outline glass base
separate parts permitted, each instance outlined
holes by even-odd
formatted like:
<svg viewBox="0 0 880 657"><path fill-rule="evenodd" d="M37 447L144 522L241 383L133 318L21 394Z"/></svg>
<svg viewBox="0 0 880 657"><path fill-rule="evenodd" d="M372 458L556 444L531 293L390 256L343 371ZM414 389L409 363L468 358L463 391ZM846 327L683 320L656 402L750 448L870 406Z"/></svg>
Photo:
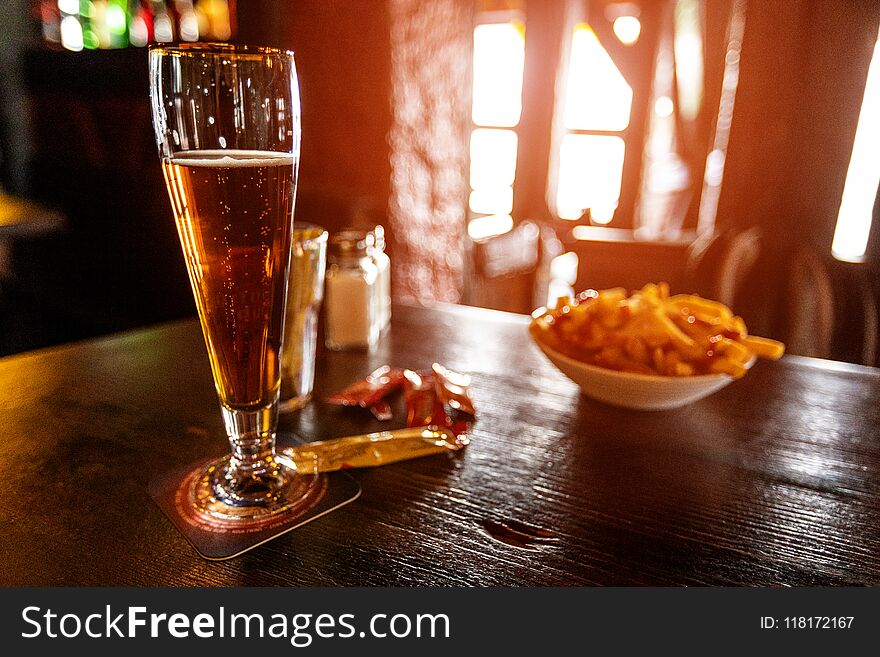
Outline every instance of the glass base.
<svg viewBox="0 0 880 657"><path fill-rule="evenodd" d="M249 523L260 523L280 517L304 513L321 498L323 490L322 476L315 472L302 472L297 470L292 461L281 455L276 455L267 463L267 467L245 478L233 479L229 474L231 457L227 456L212 462L205 469L190 480L188 495L192 510L199 516L210 522Z"/></svg>
<svg viewBox="0 0 880 657"><path fill-rule="evenodd" d="M280 413L289 413L300 409L310 402L312 396L311 391L307 394L279 400L278 409Z"/></svg>

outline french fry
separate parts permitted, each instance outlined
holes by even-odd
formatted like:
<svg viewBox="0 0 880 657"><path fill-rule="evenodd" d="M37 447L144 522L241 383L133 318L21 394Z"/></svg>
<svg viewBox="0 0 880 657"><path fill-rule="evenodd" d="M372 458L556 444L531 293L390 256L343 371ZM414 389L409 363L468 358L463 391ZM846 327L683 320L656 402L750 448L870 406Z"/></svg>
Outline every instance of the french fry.
<svg viewBox="0 0 880 657"><path fill-rule="evenodd" d="M542 343L573 358L603 367L630 372L679 377L703 374L722 373L735 377L743 376L754 357L777 359L784 353L784 345L778 341L748 335L745 322L722 303L694 295L682 294L670 296L668 283L647 284L629 296L622 288L599 291L587 290L573 298L561 297L555 309L535 311L531 330L534 337Z"/></svg>
<svg viewBox="0 0 880 657"><path fill-rule="evenodd" d="M731 359L741 363L746 363L751 359L753 352L749 347L740 342L726 338L721 338L717 343L722 354Z"/></svg>
<svg viewBox="0 0 880 657"><path fill-rule="evenodd" d="M660 372L664 370L665 360L665 356L663 350L659 347L655 347L652 352L652 360L654 368L656 372Z"/></svg>
<svg viewBox="0 0 880 657"><path fill-rule="evenodd" d="M729 375L735 378L740 378L747 372L747 368L743 364L739 363L732 359L723 356L721 357L712 359L709 363L709 370L713 373L721 373Z"/></svg>
<svg viewBox="0 0 880 657"><path fill-rule="evenodd" d="M783 355L785 347L783 343L772 339L755 336L745 336L740 339L743 345L755 355L762 358L774 360L778 359Z"/></svg>
<svg viewBox="0 0 880 657"><path fill-rule="evenodd" d="M684 307L689 308L691 312L695 314L699 313L709 317L729 322L733 317L732 311L726 306L719 302L703 298L697 295L676 295L668 299L668 302L671 306L680 308Z"/></svg>
<svg viewBox="0 0 880 657"><path fill-rule="evenodd" d="M638 337L634 337L627 340L625 349L628 356L634 361L642 363L648 363L647 347L642 339Z"/></svg>

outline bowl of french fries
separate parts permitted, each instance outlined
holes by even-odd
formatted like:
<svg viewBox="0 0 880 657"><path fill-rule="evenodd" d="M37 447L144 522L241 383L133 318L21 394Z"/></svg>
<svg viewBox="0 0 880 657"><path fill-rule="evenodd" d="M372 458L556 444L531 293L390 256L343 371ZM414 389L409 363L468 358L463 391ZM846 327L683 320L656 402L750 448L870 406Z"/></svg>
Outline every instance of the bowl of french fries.
<svg viewBox="0 0 880 657"><path fill-rule="evenodd" d="M784 352L784 344L775 340L749 335L744 321L722 303L690 294L670 295L668 284L661 283L648 285L628 295L622 287L599 291L587 290L572 298L562 296L553 309L541 308L534 312L529 331L536 344L557 368L576 383L587 396L612 405L641 410L659 410L677 408L706 397L745 375L757 358L778 359Z"/></svg>

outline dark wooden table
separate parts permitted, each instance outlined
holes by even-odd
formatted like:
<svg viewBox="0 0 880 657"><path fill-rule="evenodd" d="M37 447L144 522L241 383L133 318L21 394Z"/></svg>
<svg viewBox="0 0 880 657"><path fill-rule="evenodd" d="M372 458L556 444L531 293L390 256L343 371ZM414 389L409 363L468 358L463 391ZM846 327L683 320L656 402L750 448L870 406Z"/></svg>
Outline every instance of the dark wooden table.
<svg viewBox="0 0 880 657"><path fill-rule="evenodd" d="M473 392L480 414L468 450L353 473L364 489L359 501L229 562L203 561L148 497L147 483L162 472L225 451L226 445L204 346L196 322L189 321L0 360L0 483L0 585L740 585L880 585L880 374L872 369L802 358L757 364L747 377L707 399L680 410L651 413L620 410L589 401L545 360L527 338L525 317L465 308L425 309L397 307L391 331L372 355L321 354L316 395L320 398L384 363L423 368L434 360L473 374ZM359 433L379 427L365 412L314 403L282 421L281 434L295 431L310 439ZM548 534L516 545L498 539L524 538L504 527Z"/></svg>

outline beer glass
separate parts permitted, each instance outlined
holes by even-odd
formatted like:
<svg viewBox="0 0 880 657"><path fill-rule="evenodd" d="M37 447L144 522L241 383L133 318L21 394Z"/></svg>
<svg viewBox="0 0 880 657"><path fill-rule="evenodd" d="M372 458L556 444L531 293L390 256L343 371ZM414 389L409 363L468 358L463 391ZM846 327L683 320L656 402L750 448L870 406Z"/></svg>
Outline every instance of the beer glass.
<svg viewBox="0 0 880 657"><path fill-rule="evenodd" d="M225 44L189 44L177 46L151 46L148 56L153 123L162 167L188 271L232 454L209 465L200 476L194 477L189 496L195 512L214 520L235 522L271 518L300 506L317 484L313 474L297 474L292 463L274 451L280 383L280 356L291 253L291 235L300 146L300 102L293 52Z"/></svg>

